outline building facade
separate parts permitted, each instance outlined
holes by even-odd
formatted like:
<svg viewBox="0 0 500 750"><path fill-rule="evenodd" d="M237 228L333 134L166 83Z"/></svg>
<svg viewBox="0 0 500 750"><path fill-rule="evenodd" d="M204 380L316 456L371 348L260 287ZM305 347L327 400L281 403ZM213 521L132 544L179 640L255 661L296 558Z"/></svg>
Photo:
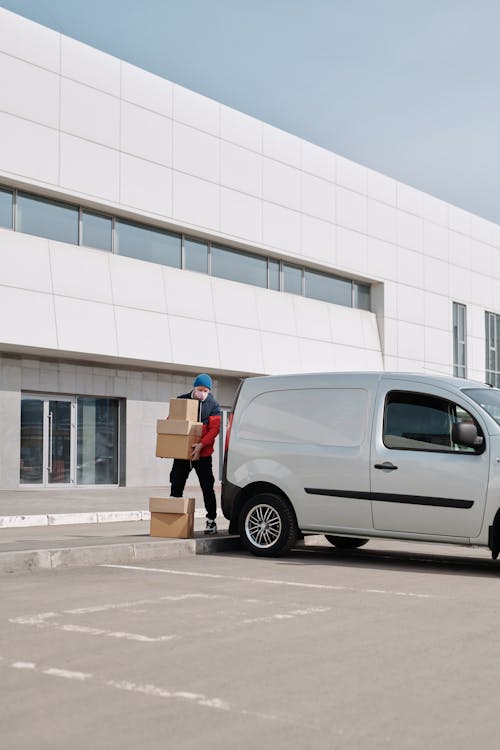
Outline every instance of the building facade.
<svg viewBox="0 0 500 750"><path fill-rule="evenodd" d="M500 384L500 227L390 178L0 8L0 394L0 488L114 485L166 485L171 462L154 458L155 421L166 414L168 399L190 389L194 373L202 371L212 374L215 394L227 414L242 376L291 372L388 369L449 373Z"/></svg>

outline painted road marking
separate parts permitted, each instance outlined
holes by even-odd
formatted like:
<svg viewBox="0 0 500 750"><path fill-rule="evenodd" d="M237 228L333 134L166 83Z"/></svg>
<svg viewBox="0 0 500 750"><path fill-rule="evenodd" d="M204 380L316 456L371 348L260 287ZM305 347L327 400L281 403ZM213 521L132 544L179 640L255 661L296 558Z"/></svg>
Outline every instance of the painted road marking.
<svg viewBox="0 0 500 750"><path fill-rule="evenodd" d="M92 674L55 668L51 668L43 670L42 669L42 673L46 675L59 677L72 680L84 681L92 678Z"/></svg>
<svg viewBox="0 0 500 750"><path fill-rule="evenodd" d="M145 572L151 572L192 577L197 577L221 580L228 580L256 584L264 584L303 588L321 590L326 590L353 593L361 593L405 597L421 599L434 599L439 598L433 595L411 592L397 591L381 589L360 588L336 585L307 583L274 579L263 579L240 576L233 576L221 574L208 573L136 566L115 564L102 564L101 567L140 571Z"/></svg>

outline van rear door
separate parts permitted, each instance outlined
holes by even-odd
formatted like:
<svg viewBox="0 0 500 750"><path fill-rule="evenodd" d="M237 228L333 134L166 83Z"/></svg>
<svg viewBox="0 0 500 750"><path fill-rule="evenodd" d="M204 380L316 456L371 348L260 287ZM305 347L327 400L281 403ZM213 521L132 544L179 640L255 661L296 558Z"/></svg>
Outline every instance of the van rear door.
<svg viewBox="0 0 500 750"><path fill-rule="evenodd" d="M421 384L403 380L387 379L380 382L373 428L370 467L372 507L374 526L376 530L468 538L476 537L481 529L485 506L489 474L488 437L480 416L461 400L459 395L430 385L423 389ZM454 444L451 435L453 423L459 421L474 421L483 439L482 445L474 447Z"/></svg>

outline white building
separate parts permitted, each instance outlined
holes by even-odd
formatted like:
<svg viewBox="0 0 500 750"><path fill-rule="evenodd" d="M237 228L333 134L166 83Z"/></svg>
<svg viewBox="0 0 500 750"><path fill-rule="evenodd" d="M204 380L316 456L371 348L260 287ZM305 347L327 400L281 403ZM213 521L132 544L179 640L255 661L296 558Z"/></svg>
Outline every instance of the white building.
<svg viewBox="0 0 500 750"><path fill-rule="evenodd" d="M219 403L229 410L240 378L250 374L384 368L461 374L500 384L500 227L323 149L0 8L0 412L3 438L0 444L0 488L109 484L167 485L170 462L154 458L155 419L165 414L168 399L189 389L195 372L211 373Z"/></svg>

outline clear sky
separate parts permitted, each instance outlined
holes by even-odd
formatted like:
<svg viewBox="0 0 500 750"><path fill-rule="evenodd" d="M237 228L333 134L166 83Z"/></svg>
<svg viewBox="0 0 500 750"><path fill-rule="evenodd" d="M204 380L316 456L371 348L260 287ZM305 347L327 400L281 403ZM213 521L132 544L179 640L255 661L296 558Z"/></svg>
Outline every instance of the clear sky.
<svg viewBox="0 0 500 750"><path fill-rule="evenodd" d="M331 150L480 215L500 224L500 0L77 0L0 0L2 6Z"/></svg>

